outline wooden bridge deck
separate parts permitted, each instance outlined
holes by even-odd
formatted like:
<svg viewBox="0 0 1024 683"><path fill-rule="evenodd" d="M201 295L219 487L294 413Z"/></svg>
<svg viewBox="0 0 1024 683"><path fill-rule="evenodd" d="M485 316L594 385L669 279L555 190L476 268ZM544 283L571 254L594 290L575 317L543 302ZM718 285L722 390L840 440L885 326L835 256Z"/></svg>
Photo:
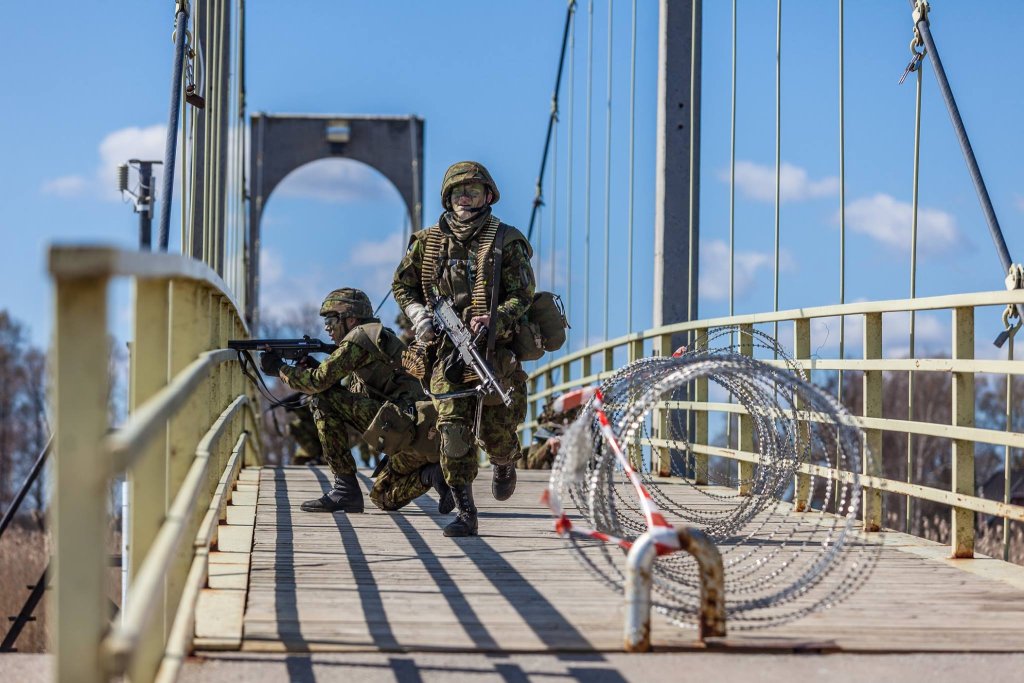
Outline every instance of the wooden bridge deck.
<svg viewBox="0 0 1024 683"><path fill-rule="evenodd" d="M300 501L319 496L328 484L328 474L320 468L264 469L260 476L241 650L269 652L340 652L610 653L622 650L623 600L589 575L553 533L550 515L538 502L547 477L546 472L520 472L519 488L511 500L499 504L490 497L488 472L482 472L476 492L481 511L480 538L446 539L440 532L447 519L435 513L435 500L425 495L398 513L382 513L367 502L366 515L303 514L298 508ZM988 559L951 561L944 558L949 548L899 534L887 534L878 566L861 590L841 605L782 627L752 632L735 632L709 647L781 651L914 652L1024 652L1024 569ZM656 651L700 648L693 631L683 630L654 615L652 639Z"/></svg>

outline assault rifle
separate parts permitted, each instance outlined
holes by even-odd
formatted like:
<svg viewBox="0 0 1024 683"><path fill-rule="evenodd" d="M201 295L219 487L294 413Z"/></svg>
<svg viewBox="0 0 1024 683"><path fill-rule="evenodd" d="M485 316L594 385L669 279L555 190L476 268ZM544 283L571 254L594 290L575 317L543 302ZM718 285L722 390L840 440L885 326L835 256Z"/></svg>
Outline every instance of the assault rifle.
<svg viewBox="0 0 1024 683"><path fill-rule="evenodd" d="M490 367L477 348L477 343L486 330L482 330L480 335L474 336L465 326L453 308L451 301L445 297L436 297L433 302L433 320L435 327L445 334L456 348L462 360L480 379L480 384L470 390L441 395L434 395L435 398L450 398L475 395L480 397L490 393L497 393L506 407L511 407L513 402L508 392L504 390Z"/></svg>
<svg viewBox="0 0 1024 683"><path fill-rule="evenodd" d="M334 352L337 348L336 344L328 343L305 335L300 339L263 339L229 340L227 348L238 351L264 351L268 347L283 358L291 360L298 360L312 353L322 353L329 354Z"/></svg>
<svg viewBox="0 0 1024 683"><path fill-rule="evenodd" d="M337 348L336 344L328 343L305 335L300 339L264 339L228 340L228 348L236 351L242 372L266 398L272 408L281 406L291 411L305 403L302 394L294 394L282 400L275 398L263 379L252 356L252 351L264 351L268 348L283 358L298 361L313 353L333 353Z"/></svg>

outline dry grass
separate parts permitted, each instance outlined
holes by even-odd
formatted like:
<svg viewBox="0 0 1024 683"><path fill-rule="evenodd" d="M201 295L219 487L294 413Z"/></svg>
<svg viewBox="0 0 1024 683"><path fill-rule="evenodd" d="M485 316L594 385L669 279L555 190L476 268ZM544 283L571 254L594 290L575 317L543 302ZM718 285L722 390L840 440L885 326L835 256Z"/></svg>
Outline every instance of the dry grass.
<svg viewBox="0 0 1024 683"><path fill-rule="evenodd" d="M51 539L48 533L15 524L8 528L0 543L0 641L6 636L12 623L8 618L19 614L31 593L30 587L38 581L49 559ZM15 651L25 653L40 653L48 651L49 635L47 629L47 619L48 599L52 592L47 591L32 615L35 619L25 626L15 643ZM111 567L108 572L107 589L112 614L120 602L121 568ZM108 540L108 550L111 555L120 554L120 535L114 523Z"/></svg>
<svg viewBox="0 0 1024 683"><path fill-rule="evenodd" d="M976 539L976 551L989 556L1001 559L1003 558L1003 536L1002 523L990 526L984 525ZM1017 523L1011 523L1010 528L1007 561L1024 566L1024 525Z"/></svg>
<svg viewBox="0 0 1024 683"><path fill-rule="evenodd" d="M49 556L49 536L43 532L12 525L5 533L0 544L0 619L3 623L2 632L5 637L12 623L6 617L18 615L32 591L28 587L36 584L46 566ZM16 641L15 647L18 652L38 653L47 651L46 612L46 595L34 613L35 620L27 624Z"/></svg>

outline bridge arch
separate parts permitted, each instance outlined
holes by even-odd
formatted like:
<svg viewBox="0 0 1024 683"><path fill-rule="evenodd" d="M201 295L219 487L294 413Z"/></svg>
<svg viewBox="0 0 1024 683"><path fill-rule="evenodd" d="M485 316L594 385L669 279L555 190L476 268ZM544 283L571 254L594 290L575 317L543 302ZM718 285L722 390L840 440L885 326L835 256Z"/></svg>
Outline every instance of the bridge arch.
<svg viewBox="0 0 1024 683"><path fill-rule="evenodd" d="M261 113L252 116L250 128L251 140L248 262L251 274L247 286L247 318L251 324L255 323L258 304L259 274L258 261L263 210L271 193L291 172L311 162L329 158L344 158L362 162L380 172L396 188L405 204L414 230L422 226L422 211L423 119L414 116L276 115Z"/></svg>

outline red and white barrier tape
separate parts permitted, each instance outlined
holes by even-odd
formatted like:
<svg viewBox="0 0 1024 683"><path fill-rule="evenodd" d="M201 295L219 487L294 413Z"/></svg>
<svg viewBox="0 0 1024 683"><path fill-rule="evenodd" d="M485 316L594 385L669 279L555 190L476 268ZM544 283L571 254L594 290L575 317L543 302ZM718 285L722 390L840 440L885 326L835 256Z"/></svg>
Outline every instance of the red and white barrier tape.
<svg viewBox="0 0 1024 683"><path fill-rule="evenodd" d="M609 445L637 493L647 522L648 532L654 539L657 556L663 555L680 550L680 545L677 532L666 520L653 499L642 483L638 474L622 450L611 428L603 406L603 393L597 390L593 403L600 425L602 434ZM574 534L614 543L625 549L631 548L632 542L583 527L574 527L555 497L550 496L550 488L542 495L542 502L550 508L556 519L555 530L560 536Z"/></svg>

